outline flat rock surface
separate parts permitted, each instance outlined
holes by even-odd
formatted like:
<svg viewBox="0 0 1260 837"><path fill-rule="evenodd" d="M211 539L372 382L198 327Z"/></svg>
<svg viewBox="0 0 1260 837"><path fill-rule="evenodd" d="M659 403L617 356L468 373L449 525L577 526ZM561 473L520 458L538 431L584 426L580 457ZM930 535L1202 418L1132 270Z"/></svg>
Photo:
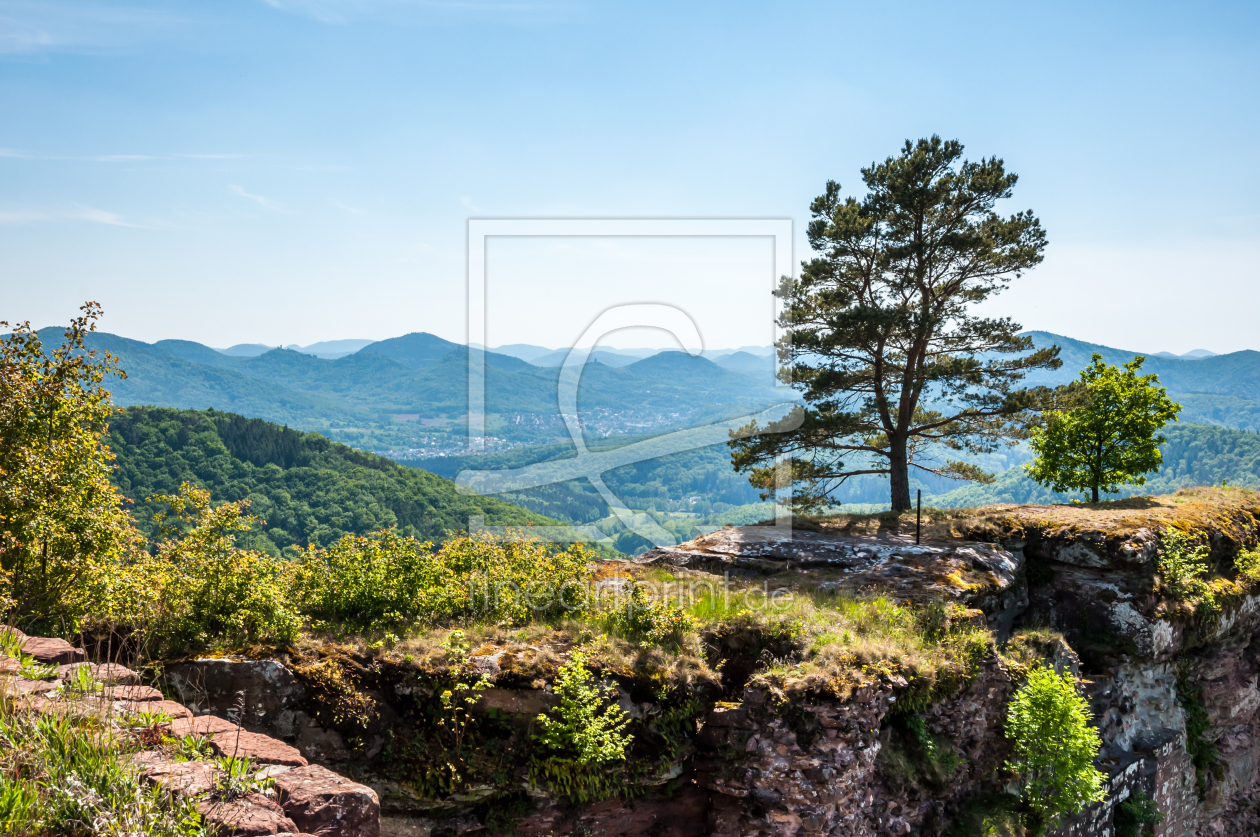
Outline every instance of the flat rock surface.
<svg viewBox="0 0 1260 837"><path fill-rule="evenodd" d="M240 728L236 723L212 715L194 716L185 708L186 715L176 719L171 726L172 735L179 736L210 736L220 733L234 733Z"/></svg>
<svg viewBox="0 0 1260 837"><path fill-rule="evenodd" d="M73 663L59 666L57 677L61 680L68 680L76 675L77 670L86 666L94 679L107 685L140 685L139 675L127 667L114 663L101 664L89 663Z"/></svg>
<svg viewBox="0 0 1260 837"><path fill-rule="evenodd" d="M139 685L122 685L118 686L107 686L104 690L104 695L112 700L134 702L159 702L163 700L163 694L157 689L152 687Z"/></svg>
<svg viewBox="0 0 1260 837"><path fill-rule="evenodd" d="M260 794L251 794L232 800L202 800L196 803L196 808L208 822L218 826L227 833L239 837L254 837L262 835L294 834L299 829L285 814L277 803Z"/></svg>
<svg viewBox="0 0 1260 837"><path fill-rule="evenodd" d="M28 637L24 644L23 651L40 662L46 664L67 664L85 661L85 652L80 648L76 648L66 641L58 638Z"/></svg>
<svg viewBox="0 0 1260 837"><path fill-rule="evenodd" d="M333 833L350 837L377 837L380 833L380 806L377 794L371 788L351 781L319 765L310 765L290 770L274 778L285 813L302 829L316 833Z"/></svg>
<svg viewBox="0 0 1260 837"><path fill-rule="evenodd" d="M653 549L633 560L642 565L663 565L721 573L728 571L745 575L768 575L801 570L830 570L830 580L819 584L823 589L863 590L874 589L904 598L946 597L970 603L978 598L1007 590L1015 584L1020 561L1010 552L991 544L955 541L915 544L912 539L899 536L865 537L780 529L768 526L727 527L676 546Z"/></svg>
<svg viewBox="0 0 1260 837"><path fill-rule="evenodd" d="M244 731L216 732L211 738L211 745L218 754L230 756L247 757L260 764L275 764L297 766L304 766L308 763L298 750L282 742L264 735Z"/></svg>

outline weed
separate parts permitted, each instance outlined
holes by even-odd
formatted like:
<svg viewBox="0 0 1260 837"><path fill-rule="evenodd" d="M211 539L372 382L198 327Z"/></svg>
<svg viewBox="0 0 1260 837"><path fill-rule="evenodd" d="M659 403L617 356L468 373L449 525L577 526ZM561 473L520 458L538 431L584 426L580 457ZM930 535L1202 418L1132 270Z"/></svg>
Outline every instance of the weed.
<svg viewBox="0 0 1260 837"><path fill-rule="evenodd" d="M1143 833L1154 834L1153 829L1145 828L1162 822L1164 818L1151 798L1144 791L1140 789L1117 806L1114 818L1115 837L1143 837Z"/></svg>

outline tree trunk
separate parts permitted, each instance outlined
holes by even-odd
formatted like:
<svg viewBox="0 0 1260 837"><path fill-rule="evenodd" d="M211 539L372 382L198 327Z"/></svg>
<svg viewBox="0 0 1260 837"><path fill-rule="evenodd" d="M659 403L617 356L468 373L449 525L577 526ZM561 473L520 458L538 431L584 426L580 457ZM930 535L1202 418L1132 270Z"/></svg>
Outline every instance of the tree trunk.
<svg viewBox="0 0 1260 837"><path fill-rule="evenodd" d="M1096 504L1100 502L1099 495L1099 489L1097 485L1093 485L1092 488L1092 503Z"/></svg>
<svg viewBox="0 0 1260 837"><path fill-rule="evenodd" d="M889 457L891 501L891 507L893 511L906 511L912 508L910 497L910 489L908 477L908 460L905 439L896 439L890 438Z"/></svg>

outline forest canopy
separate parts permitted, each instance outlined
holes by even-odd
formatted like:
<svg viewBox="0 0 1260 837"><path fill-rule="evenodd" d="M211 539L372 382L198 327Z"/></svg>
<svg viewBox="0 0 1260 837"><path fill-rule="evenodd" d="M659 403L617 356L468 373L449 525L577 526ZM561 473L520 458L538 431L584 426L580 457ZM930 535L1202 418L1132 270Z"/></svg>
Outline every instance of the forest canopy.
<svg viewBox="0 0 1260 837"><path fill-rule="evenodd" d="M162 507L145 499L157 494L176 494L184 481L208 490L214 503L249 500L249 513L266 522L240 537L243 544L275 555L288 546L327 546L346 535L359 535L394 526L400 535L439 539L447 531L466 531L470 515L484 515L488 525L513 526L555 523L544 517L493 498L460 495L452 482L422 470L401 466L388 459L337 444L316 433L304 433L265 421L212 410L200 411L138 406L122 409L112 418L106 443L117 458L112 478L122 494L135 503L132 513L141 532L151 539L157 532L152 516Z"/></svg>

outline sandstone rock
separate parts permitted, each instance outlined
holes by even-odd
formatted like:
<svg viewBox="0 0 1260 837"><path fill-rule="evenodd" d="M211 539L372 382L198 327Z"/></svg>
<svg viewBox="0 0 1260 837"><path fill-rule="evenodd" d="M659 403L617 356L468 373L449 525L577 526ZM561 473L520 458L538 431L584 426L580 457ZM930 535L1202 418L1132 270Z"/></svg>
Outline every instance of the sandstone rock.
<svg viewBox="0 0 1260 837"><path fill-rule="evenodd" d="M0 680L0 689L6 694L14 696L34 695L48 693L56 690L59 684L54 681L31 680L20 676Z"/></svg>
<svg viewBox="0 0 1260 837"><path fill-rule="evenodd" d="M169 791L186 796L192 796L209 793L214 787L217 767L209 762L183 762L171 761L161 754L153 752L143 752L133 755L133 760L140 768L141 777L148 782L158 784Z"/></svg>
<svg viewBox="0 0 1260 837"><path fill-rule="evenodd" d="M211 738L211 746L220 755L247 757L261 764L275 764L297 766L304 766L308 763L298 750L276 739L261 734L244 731L215 732Z"/></svg>
<svg viewBox="0 0 1260 837"><path fill-rule="evenodd" d="M140 685L105 686L104 694L107 698L119 701L134 702L160 702L165 699L160 691L152 687Z"/></svg>
<svg viewBox="0 0 1260 837"><path fill-rule="evenodd" d="M181 723L190 723L193 717L191 712L184 706L173 701L161 700L144 702L134 702L122 704L120 711L127 714L134 714L143 712L156 713L163 713L172 719L169 726L173 727Z"/></svg>
<svg viewBox="0 0 1260 837"><path fill-rule="evenodd" d="M235 733L240 727L236 724L213 715L193 716L191 712L185 709L186 717L176 719L171 726L172 735L179 736L210 736L220 733Z"/></svg>
<svg viewBox="0 0 1260 837"><path fill-rule="evenodd" d="M284 811L304 831L343 837L377 837L380 833L380 804L376 793L370 788L353 782L319 765L296 767L276 777L276 784Z"/></svg>
<svg viewBox="0 0 1260 837"><path fill-rule="evenodd" d="M11 657L0 657L0 676L17 674L21 667L20 662L16 659Z"/></svg>
<svg viewBox="0 0 1260 837"><path fill-rule="evenodd" d="M46 664L66 664L80 662L85 660L85 652L80 648L75 647L65 640L57 638L29 637L24 644L23 651L40 662Z"/></svg>
<svg viewBox="0 0 1260 837"><path fill-rule="evenodd" d="M233 800L203 800L196 803L196 808L208 822L234 837L260 837L264 835L292 834L298 831L298 827L287 817L277 803L260 794L252 794Z"/></svg>
<svg viewBox="0 0 1260 837"><path fill-rule="evenodd" d="M211 712L222 715L234 714L239 701L244 701L244 714L238 721L245 727L260 731L267 731L273 728L282 712L292 709L305 698L305 688L283 664L274 660L239 660L208 658L172 665L166 671L167 679L178 691L182 701L197 714Z"/></svg>
<svg viewBox="0 0 1260 837"><path fill-rule="evenodd" d="M138 674L124 666L114 663L101 664L87 663L73 663L59 666L57 678L64 681L74 677L77 669L84 666L88 667L94 679L107 685L140 685L140 678Z"/></svg>
<svg viewBox="0 0 1260 837"><path fill-rule="evenodd" d="M527 720L547 711L558 703L554 694L540 689L513 690L497 688L489 688L482 691L478 701L475 705L475 710L482 711L493 709L513 716L524 716Z"/></svg>
<svg viewBox="0 0 1260 837"><path fill-rule="evenodd" d="M350 751L341 735L334 730L326 730L320 727L310 718L307 724L302 726L297 736L296 745L299 751L309 760L317 762L342 762L350 756Z"/></svg>

